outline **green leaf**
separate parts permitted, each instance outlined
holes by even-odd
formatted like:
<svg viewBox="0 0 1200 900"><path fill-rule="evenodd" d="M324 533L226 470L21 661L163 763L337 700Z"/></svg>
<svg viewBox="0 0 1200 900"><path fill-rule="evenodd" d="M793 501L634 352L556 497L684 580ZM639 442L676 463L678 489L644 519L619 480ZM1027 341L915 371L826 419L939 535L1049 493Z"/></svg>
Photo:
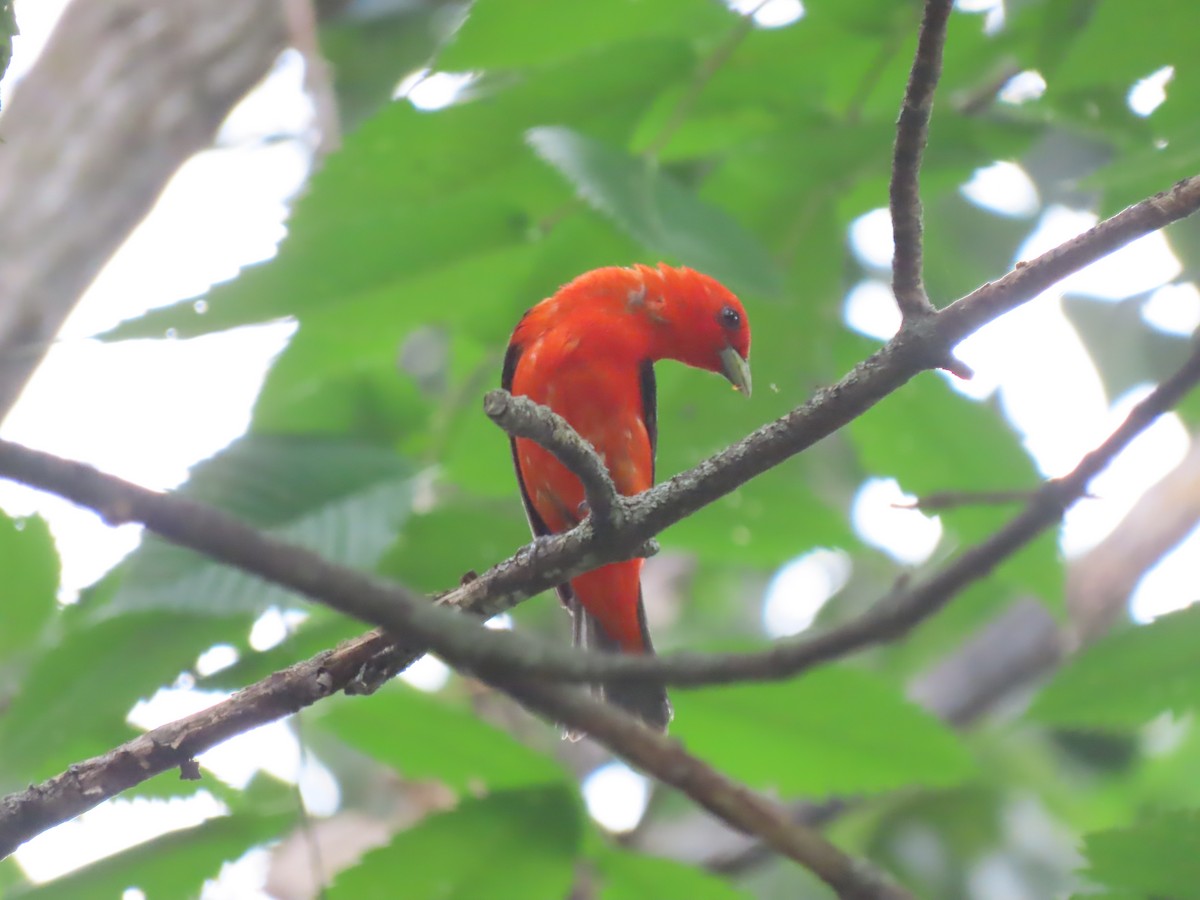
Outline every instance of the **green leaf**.
<svg viewBox="0 0 1200 900"><path fill-rule="evenodd" d="M124 720L138 699L149 698L162 685L171 683L181 671L187 670L204 650L226 638L234 630L244 633L251 625L249 616L235 619L150 612L93 621L84 609L66 609L63 638L31 666L0 721L0 792L47 777L77 761L106 751L137 733Z"/></svg>
<svg viewBox="0 0 1200 900"><path fill-rule="evenodd" d="M516 791L503 791L482 799L465 800L452 812L434 815L398 836L387 846L367 854L358 865L340 873L327 894L329 900L392 900L401 885L405 896L427 900L560 900L570 892L582 835L581 810L574 792L560 786Z"/></svg>
<svg viewBox="0 0 1200 900"><path fill-rule="evenodd" d="M868 472L896 478L904 490L919 496L946 490L1018 490L1036 487L1040 479L1012 426L1008 424L995 406L970 400L954 391L941 376L921 374L854 421L848 431ZM1003 521L1009 513L988 508L977 515L978 510L966 510L970 514L953 519L961 527L971 520L970 536L986 536L997 519Z"/></svg>
<svg viewBox="0 0 1200 900"><path fill-rule="evenodd" d="M587 53L617 43L653 37L672 37L680 35L720 35L738 21L725 6L700 0L592 0L585 4L566 4L553 0L479 0L471 5L467 20L437 61L440 69L466 70L536 66Z"/></svg>
<svg viewBox="0 0 1200 900"><path fill-rule="evenodd" d="M148 897L197 897L205 880L218 876L222 863L237 859L251 847L282 835L295 817L290 814L264 815L238 814L212 819L194 827L178 830L97 862L71 874L25 891L15 890L8 896L44 900L70 900L81 897L118 898L127 888L137 887Z"/></svg>
<svg viewBox="0 0 1200 900"><path fill-rule="evenodd" d="M1026 220L996 214L975 205L956 191L927 201L925 221L928 290L936 305L940 306L967 294L1009 268L1021 244L1028 235L1031 223Z"/></svg>
<svg viewBox="0 0 1200 900"><path fill-rule="evenodd" d="M480 720L473 712L398 682L368 699L341 700L321 705L319 726L364 753L389 766L409 780L436 779L460 791L495 791L564 780L564 772L554 760L525 746L502 731Z"/></svg>
<svg viewBox="0 0 1200 900"><path fill-rule="evenodd" d="M319 23L320 49L325 60L336 75L331 84L336 93L338 118L344 132L350 133L364 120L390 102L398 84L405 76L425 65L435 49L450 35L457 21L457 16L447 14L449 4L417 3L389 3L376 6L349 4L341 5L333 15L323 7Z"/></svg>
<svg viewBox="0 0 1200 900"><path fill-rule="evenodd" d="M350 440L299 435L279 436L248 435L197 467L178 494L223 509L282 540L303 546L340 565L370 569L393 539L412 508L413 472L411 465L390 450ZM170 609L213 615L259 612L271 606L296 602L288 591L150 535L129 560L127 571L113 599L95 614L109 616L146 609Z"/></svg>
<svg viewBox="0 0 1200 900"><path fill-rule="evenodd" d="M14 15L12 0L1 0L0 5L0 79L5 75L12 56L12 39L19 31Z"/></svg>
<svg viewBox="0 0 1200 900"><path fill-rule="evenodd" d="M309 658L367 630L364 623L315 604L308 611L308 615L303 621L290 626L284 640L266 650L259 651L250 647L248 631L243 640L232 644L239 654L238 660L231 665L207 676L197 678L196 687L200 690L235 691L292 665L298 660Z"/></svg>
<svg viewBox="0 0 1200 900"><path fill-rule="evenodd" d="M10 657L32 649L57 608L56 599L60 569L57 551L47 523L39 516L13 520L0 512L0 569L3 573L3 585L0 589L0 606L3 610L3 627L0 631L0 665Z"/></svg>
<svg viewBox="0 0 1200 900"><path fill-rule="evenodd" d="M1146 297L1139 297L1113 302L1070 296L1062 300L1063 311L1084 342L1104 383L1107 396L1111 399L1119 397L1131 388L1152 381L1161 381L1178 369L1188 355L1190 342L1183 336L1166 334L1148 325L1140 315Z"/></svg>
<svg viewBox="0 0 1200 900"><path fill-rule="evenodd" d="M559 180L530 154L523 137L527 129L549 122L568 123L619 141L632 130L631 118L651 100L648 87L672 82L691 69L692 53L680 41L663 39L619 45L582 60L569 61L517 81L489 87L474 99L433 113L418 111L406 102L395 102L346 138L343 149L327 159L297 204L277 259L245 270L237 279L214 287L206 297L206 312L199 316L191 299L150 313L114 328L104 338L162 337L168 328L182 338L289 315L303 319L312 310L325 309L350 320L347 304L369 295L385 305L390 317L369 322L378 337L396 342L415 325L445 320L467 322L503 313L508 328L531 298L514 298L515 308L505 309L502 294L485 279L475 279L454 294L419 290L421 277L452 270L464 261L537 242L544 223L558 217L568 197ZM559 283L578 273L561 273Z"/></svg>
<svg viewBox="0 0 1200 900"><path fill-rule="evenodd" d="M16 889L24 889L29 886L23 872L12 855L0 861L0 896L14 896Z"/></svg>
<svg viewBox="0 0 1200 900"><path fill-rule="evenodd" d="M673 693L676 715L673 730L691 750L732 776L759 788L812 797L879 791L916 784L930 787L956 784L974 773L973 759L953 733L934 718L903 698L901 691L864 671L845 667L825 667L791 681L767 684L749 684Z"/></svg>
<svg viewBox="0 0 1200 900"><path fill-rule="evenodd" d="M1085 27L1076 30L1076 36L1050 65L1047 75L1055 90L1067 92L1098 85L1111 85L1127 91L1138 80L1165 66L1189 59L1194 47L1191 37L1192 28L1200 24L1195 5L1188 0L1156 0L1140 6L1106 0L1095 5L1092 15ZM1171 27L1162 27L1165 22L1171 22Z"/></svg>
<svg viewBox="0 0 1200 900"><path fill-rule="evenodd" d="M1200 856L1195 852L1200 843L1200 811L1180 810L1162 813L1150 820L1131 827L1095 832L1084 837L1084 851L1089 863L1084 874L1093 881L1109 887L1131 891L1142 897L1168 897L1178 900L1200 897Z"/></svg>
<svg viewBox="0 0 1200 900"><path fill-rule="evenodd" d="M549 126L531 129L526 138L537 153L572 183L579 195L593 207L612 218L640 243L657 253L711 274L736 289L769 296L781 292L782 278L762 244L724 211L703 201L662 172L651 162L628 154L568 128Z"/></svg>
<svg viewBox="0 0 1200 900"><path fill-rule="evenodd" d="M904 491L919 497L942 491L1032 490L1040 484L1040 477L1013 428L1004 418L996 404L975 402L953 391L941 376L923 373L850 424L848 431L865 471L874 476L895 478ZM1053 534L1049 530L998 569L989 581L1006 589L993 592L996 602L1020 594L1031 594L1049 603L1061 595L1061 570ZM945 544L958 548L987 538L1016 514L1020 506L965 505L938 512L948 534ZM996 609L989 605L975 611L988 615Z"/></svg>
<svg viewBox="0 0 1200 900"><path fill-rule="evenodd" d="M1200 639L1200 606L1192 606L1184 610L1164 615L1147 624L1105 637L1083 651L1063 668L1035 700L1029 715L1045 722L1074 727L1120 729L1138 726L1162 712L1185 713L1200 706L1200 674L1196 667L1196 648Z"/></svg>
<svg viewBox="0 0 1200 900"><path fill-rule="evenodd" d="M469 568L479 571L506 558L531 539L517 492L515 477L510 475L512 481L507 502L486 502L472 495L456 497L427 513L413 516L379 566L381 572L422 590L431 591L447 588L457 583ZM507 448L502 446L495 449L505 457Z"/></svg>
<svg viewBox="0 0 1200 900"><path fill-rule="evenodd" d="M671 860L641 855L613 848L607 848L594 859L600 888L598 895L599 900L644 900L648 898L687 898L691 900L735 900L749 898L749 894L735 888L727 882L702 870Z"/></svg>

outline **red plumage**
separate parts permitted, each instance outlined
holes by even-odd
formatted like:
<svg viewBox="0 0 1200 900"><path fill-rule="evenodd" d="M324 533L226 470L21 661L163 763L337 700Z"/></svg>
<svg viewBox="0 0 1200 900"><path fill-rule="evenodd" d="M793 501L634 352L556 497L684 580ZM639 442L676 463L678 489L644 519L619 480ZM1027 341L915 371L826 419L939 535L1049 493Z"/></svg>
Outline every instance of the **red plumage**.
<svg viewBox="0 0 1200 900"><path fill-rule="evenodd" d="M581 276L526 312L512 335L504 365L503 386L515 395L523 395L560 413L601 455L619 492L630 496L652 486L657 435L654 362L667 358L723 374L738 388L749 395L749 325L741 302L715 279L692 270L659 265L657 269L641 265L596 269ZM559 588L560 596L572 611L576 643L596 649L632 653L652 653L640 594L641 559L604 566L580 576ZM583 485L547 451L531 441L513 440L513 457L526 510L535 536L569 530L585 516ZM626 682L612 685L601 693L654 727L664 730L672 714L663 685L657 682Z"/></svg>

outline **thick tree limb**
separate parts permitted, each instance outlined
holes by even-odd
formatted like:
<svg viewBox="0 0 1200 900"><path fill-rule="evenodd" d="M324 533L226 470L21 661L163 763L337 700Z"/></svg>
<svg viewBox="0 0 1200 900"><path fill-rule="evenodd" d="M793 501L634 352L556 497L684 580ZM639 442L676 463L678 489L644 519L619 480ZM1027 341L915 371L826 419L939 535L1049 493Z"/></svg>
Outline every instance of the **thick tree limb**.
<svg viewBox="0 0 1200 900"><path fill-rule="evenodd" d="M169 177L190 155L208 145L233 105L266 74L286 43L280 0L253 0L215 4L201 0L74 0L64 13L34 68L19 83L0 123L0 422L7 414L77 300L127 235L151 208Z"/></svg>
<svg viewBox="0 0 1200 900"><path fill-rule="evenodd" d="M930 315L935 310L926 293L923 281L923 230L919 183L922 156L926 146L935 90L941 74L947 23L953 4L952 0L927 0L915 55L898 120L889 197L894 244L893 265L893 292L904 319Z"/></svg>

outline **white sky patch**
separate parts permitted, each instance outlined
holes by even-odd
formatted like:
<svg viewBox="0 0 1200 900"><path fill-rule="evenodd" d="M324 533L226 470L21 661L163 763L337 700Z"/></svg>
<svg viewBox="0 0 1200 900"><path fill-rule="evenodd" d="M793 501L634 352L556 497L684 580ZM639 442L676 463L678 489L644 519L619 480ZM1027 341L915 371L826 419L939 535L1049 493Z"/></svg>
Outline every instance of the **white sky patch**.
<svg viewBox="0 0 1200 900"><path fill-rule="evenodd" d="M929 517L917 509L898 508L917 499L902 491L895 479L872 478L864 483L854 498L851 515L854 528L865 542L882 550L901 563L915 565L922 563L932 554L941 538L942 528L939 517Z"/></svg>
<svg viewBox="0 0 1200 900"><path fill-rule="evenodd" d="M437 658L425 653L399 675L400 679L414 687L427 692L435 692L443 688L449 679L451 671L447 665Z"/></svg>
<svg viewBox="0 0 1200 900"><path fill-rule="evenodd" d="M239 658L239 654L235 648L227 644L220 644L207 650L198 657L195 666L196 674L202 678L216 673L235 664Z"/></svg>
<svg viewBox="0 0 1200 900"><path fill-rule="evenodd" d="M85 339L55 343L0 429L2 437L94 466L152 489L170 489L185 480L189 466L223 448L246 429L255 398L271 359L282 349L295 326L278 324L250 327L178 342L137 341L111 345ZM0 482L0 506L11 515L43 514L49 521L62 557L62 597L66 601L109 569L137 544L141 531L135 524L113 529L90 511L11 482Z"/></svg>
<svg viewBox="0 0 1200 900"><path fill-rule="evenodd" d="M864 335L884 341L890 340L900 328L901 315L889 285L877 279L864 279L851 289L844 302L844 320L848 326Z"/></svg>
<svg viewBox="0 0 1200 900"><path fill-rule="evenodd" d="M997 33L1004 26L1006 15L1004 0L956 0L955 8L963 12L979 14L984 14L984 32L989 35Z"/></svg>
<svg viewBox="0 0 1200 900"><path fill-rule="evenodd" d="M986 327L959 345L958 355L975 370L977 377L963 386L968 390L996 384L1007 417L1020 434L1042 473L1052 477L1072 471L1081 456L1107 435L1108 403L1102 383L1088 353L1053 296L1043 295Z"/></svg>
<svg viewBox="0 0 1200 900"><path fill-rule="evenodd" d="M1194 283L1186 282L1181 284L1168 284L1153 292L1141 308L1141 315L1144 321L1163 332L1189 337L1200 325L1200 291Z"/></svg>
<svg viewBox="0 0 1200 900"><path fill-rule="evenodd" d="M309 613L299 609L291 609L281 610L276 607L271 607L263 612L253 624L248 641L252 649L260 652L268 650L283 642L295 629L309 617Z"/></svg>
<svg viewBox="0 0 1200 900"><path fill-rule="evenodd" d="M1188 432L1176 414L1167 413L1147 428L1092 481L1089 490L1092 497L1080 500L1067 514L1061 541L1064 553L1072 557L1086 551L1107 536L1145 491L1182 460L1190 444ZM1101 434L1091 443L1098 444L1124 420L1132 407L1152 391L1152 385L1144 385L1124 394L1113 407L1098 430ZM1197 599L1194 576L1191 587L1192 599Z"/></svg>
<svg viewBox="0 0 1200 900"><path fill-rule="evenodd" d="M6 107L17 81L26 74L31 67L66 5L66 0L17 0L15 7L20 34L13 37L12 57L0 90L0 108Z"/></svg>
<svg viewBox="0 0 1200 900"><path fill-rule="evenodd" d="M276 141L197 154L175 174L150 212L85 293L0 431L3 437L93 465L151 488L168 490L184 480L188 466L224 447L244 430L268 363L285 345L295 325L275 322L179 342L141 341L107 344L85 339L147 309L204 292L215 282L234 277L243 265L270 258L285 232L286 201L302 186L309 164L308 150L300 141ZM49 519L63 562L61 599L68 601L135 547L141 532L137 526L107 527L93 514L63 501L7 482L0 485L0 506L14 516L40 512ZM285 60L239 108L247 115L233 118L221 137L247 141L255 116L266 116L257 135L305 131L311 111L301 95L298 64ZM16 6L22 41L43 40L64 3L46 0ZM32 62L32 55L13 70L15 76Z"/></svg>
<svg viewBox="0 0 1200 900"><path fill-rule="evenodd" d="M399 83L393 93L393 99L405 98L417 109L423 111L434 111L445 108L455 102L464 91L479 77L477 72L441 72L423 69L408 76Z"/></svg>
<svg viewBox="0 0 1200 900"><path fill-rule="evenodd" d="M282 53L269 75L271 90L254 90L236 104L220 127L216 143L224 146L246 142L257 143L264 134L301 135L315 143L318 135L309 133L313 126L314 110L310 97L304 89L305 70L303 56L297 50L289 48Z"/></svg>
<svg viewBox="0 0 1200 900"><path fill-rule="evenodd" d="M613 761L593 771L583 780L582 791L590 815L604 828L613 833L627 832L635 828L645 812L650 793L648 779L619 761Z"/></svg>
<svg viewBox="0 0 1200 900"><path fill-rule="evenodd" d="M1078 294L1106 299L1120 299L1157 288L1177 277L1183 269L1161 232L1155 232L1133 242L1066 278L1054 288L1057 294ZM1070 210L1059 205L1047 209L1038 228L1022 248L1019 258L1030 259L1091 228L1099 220L1094 213Z"/></svg>
<svg viewBox="0 0 1200 900"><path fill-rule="evenodd" d="M893 238L890 214L887 208L878 208L860 216L852 222L849 231L851 248L863 264L874 268L887 269L891 267L893 251Z"/></svg>
<svg viewBox="0 0 1200 900"><path fill-rule="evenodd" d="M1014 76L1002 87L997 96L1001 102L1012 105L1018 105L1039 99L1045 92L1047 84L1041 73L1035 70L1025 70Z"/></svg>
<svg viewBox="0 0 1200 900"><path fill-rule="evenodd" d="M275 900L270 896L261 889L266 886L271 860L271 853L263 848L253 848L236 860L223 864L217 878L206 881L200 894L201 900Z"/></svg>
<svg viewBox="0 0 1200 900"><path fill-rule="evenodd" d="M227 813L226 806L203 789L195 797L162 799L141 798L109 800L73 819L39 835L23 845L13 855L31 881L41 882L55 878L89 863L157 837L162 833L195 826L206 820Z"/></svg>
<svg viewBox="0 0 1200 900"><path fill-rule="evenodd" d="M1175 73L1174 66L1167 66L1134 83L1127 96L1128 107L1138 116L1147 117L1165 101L1167 96L1167 87L1173 78Z"/></svg>
<svg viewBox="0 0 1200 900"><path fill-rule="evenodd" d="M495 630L513 630L513 620L511 614L504 612L496 615L488 619L485 623L485 627Z"/></svg>
<svg viewBox="0 0 1200 900"><path fill-rule="evenodd" d="M989 166L976 170L971 180L961 188L961 192L974 204L1005 216L1024 217L1033 215L1039 209L1040 201L1036 187L1022 167L1012 162L999 161Z"/></svg>
<svg viewBox="0 0 1200 900"><path fill-rule="evenodd" d="M1141 578L1133 592L1130 604L1131 615L1135 621L1144 623L1164 614L1187 606L1200 600L1200 594L1197 589L1197 561L1200 557L1200 528L1197 528Z"/></svg>
<svg viewBox="0 0 1200 900"><path fill-rule="evenodd" d="M742 15L753 13L753 22L758 28L768 29L784 27L799 21L805 14L804 5L798 0L748 0L727 0L730 9Z"/></svg>
<svg viewBox="0 0 1200 900"><path fill-rule="evenodd" d="M766 590L763 611L764 628L769 637L776 638L794 635L808 628L827 601L837 594L845 585L850 576L852 567L850 558L842 551L820 548L787 563L776 572Z"/></svg>
<svg viewBox="0 0 1200 900"><path fill-rule="evenodd" d="M306 751L303 756L297 776L297 782L305 809L312 815L324 817L331 815L339 809L341 801L340 787L333 773L310 752Z"/></svg>
<svg viewBox="0 0 1200 900"><path fill-rule="evenodd" d="M243 788L258 771L262 770L285 782L295 783L300 774L300 749L293 733L283 721L276 721L233 738L198 756L198 761L221 780L237 788ZM229 693L172 687L159 689L149 700L140 701L128 715L127 721L136 727L149 730L208 708L229 697Z"/></svg>

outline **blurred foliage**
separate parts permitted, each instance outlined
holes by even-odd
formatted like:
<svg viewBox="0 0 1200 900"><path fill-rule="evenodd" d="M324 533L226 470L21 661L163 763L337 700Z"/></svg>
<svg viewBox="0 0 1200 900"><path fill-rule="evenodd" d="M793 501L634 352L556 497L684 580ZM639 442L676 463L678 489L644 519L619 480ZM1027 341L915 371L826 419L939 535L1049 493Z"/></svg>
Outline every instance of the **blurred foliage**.
<svg viewBox="0 0 1200 900"><path fill-rule="evenodd" d="M12 57L12 38L19 33L13 10L13 0L0 0L0 78L5 74Z"/></svg>
<svg viewBox="0 0 1200 900"><path fill-rule="evenodd" d="M323 2L322 36L346 128L343 149L316 165L277 256L207 293L121 324L106 339L188 337L286 317L299 328L266 377L247 436L194 470L183 492L338 560L434 591L507 556L527 539L505 439L479 412L481 394L498 382L503 346L520 312L581 271L600 265L664 259L718 274L743 296L753 321L756 395L748 404L696 370L659 366L660 477L669 477L798 404L878 346L843 324L843 297L863 278L887 277L853 254L847 234L856 217L885 204L893 126L915 43L921 5L913 0L808 0L803 18L780 28L757 27L713 0L477 0ZM1200 739L1189 718L1200 701L1194 610L1112 636L1081 654L1034 701L965 736L907 702L903 685L1019 596L1061 609L1062 562L1048 534L903 642L787 683L677 692L676 732L694 750L754 786L786 796L856 798L832 830L839 843L888 867L925 897L1034 896L1107 888L1116 896L1195 896ZM1108 213L1192 173L1200 160L1200 67L1193 47L1200 13L1191 0L1019 0L1000 19L953 13L923 180L929 290L940 304L1004 273L1035 223L977 206L959 191L974 171L1002 159L1023 165L1043 202ZM498 713L472 683L456 678L435 694L396 684L369 699L335 698L306 714L306 742L338 779L346 809L372 809L383 801L373 775L441 784L458 798L455 808L428 814L338 874L328 896L564 898L580 882L600 897L826 897L806 874L775 862L730 877L618 848L586 816L570 754L552 728ZM128 710L166 685L232 690L361 630L326 610L313 610L266 651L249 628L264 609L302 607L300 599L151 538L74 606L57 606L58 558L44 522L0 518L0 789L12 789L129 738ZM850 510L867 478L894 478L906 492L1031 489L1040 476L998 402L968 400L941 374L924 374L838 434L663 534L664 556L690 562L676 589L684 603L650 596L660 646L762 638L762 586L777 566L816 547L839 547L854 561L850 581L820 618L833 623L865 608L908 572L859 538ZM223 863L292 829L296 803L278 784L231 789L205 775L231 814L159 838L36 889L0 862L0 889L13 896L115 896L132 885L152 896L194 896ZM1064 303L1112 396L1163 374L1184 342L1145 323L1142 297L1116 304L1071 297ZM996 529L1010 509L966 506L940 514L943 535L929 568ZM452 103L431 111L392 96L423 69L470 76ZM1166 102L1149 115L1134 114L1126 100L1134 82L1173 64ZM1200 224L1183 223L1168 235L1188 279L1200 271ZM517 626L562 635L557 603L543 597L516 610ZM645 829L696 813L670 793L654 795ZM1020 72L1043 76L1045 92L1018 102L1000 90ZM218 643L234 648L238 661L218 672L197 672L197 657ZM190 794L165 775L137 790L146 797ZM0 4L0 63L12 27Z"/></svg>

